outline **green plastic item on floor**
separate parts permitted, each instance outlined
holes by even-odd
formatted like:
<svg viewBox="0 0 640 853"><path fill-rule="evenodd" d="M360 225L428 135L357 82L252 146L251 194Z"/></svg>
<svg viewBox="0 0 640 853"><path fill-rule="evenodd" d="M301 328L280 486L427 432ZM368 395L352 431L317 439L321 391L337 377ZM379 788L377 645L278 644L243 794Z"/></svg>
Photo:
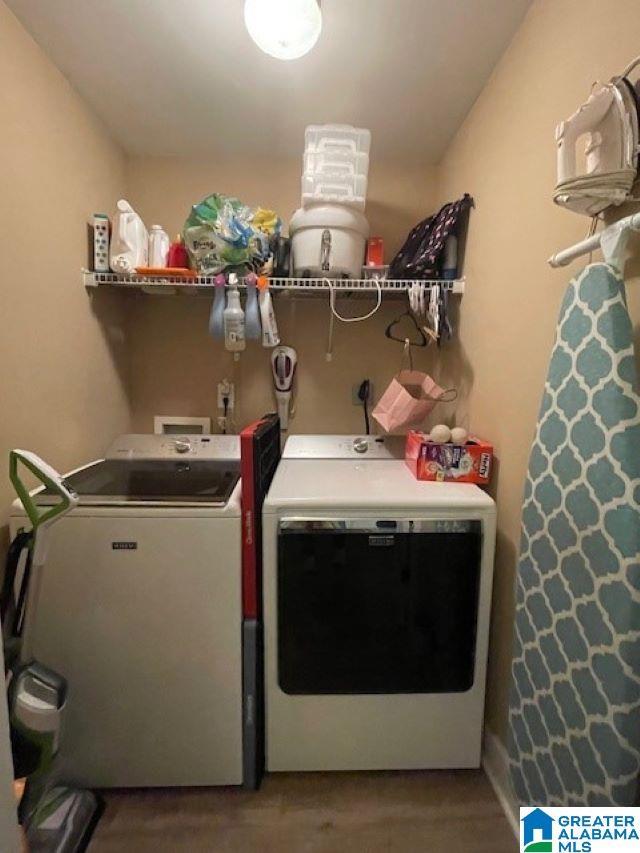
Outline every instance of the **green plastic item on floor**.
<svg viewBox="0 0 640 853"><path fill-rule="evenodd" d="M85 850L102 810L101 799L93 792L54 784L55 761L59 746L67 689L66 678L32 658L29 640L29 625L35 614L37 603L34 593L38 588L46 557L46 539L49 528L77 505L78 498L58 472L32 452L14 449L10 454L9 471L11 481L31 523L31 531L21 531L10 546L0 604L3 620L3 636L8 687L8 700L14 768L17 778L26 778L25 788L18 810L19 819L24 829L30 853L80 853ZM23 467L56 499L52 504L40 505L21 477ZM21 553L26 550L27 556L17 594L16 583Z"/></svg>

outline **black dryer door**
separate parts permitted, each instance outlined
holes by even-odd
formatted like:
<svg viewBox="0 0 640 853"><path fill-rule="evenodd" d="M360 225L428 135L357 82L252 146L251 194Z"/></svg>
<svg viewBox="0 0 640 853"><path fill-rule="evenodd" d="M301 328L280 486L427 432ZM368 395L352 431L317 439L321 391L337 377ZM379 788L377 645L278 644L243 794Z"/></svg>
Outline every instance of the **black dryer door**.
<svg viewBox="0 0 640 853"><path fill-rule="evenodd" d="M278 671L280 688L290 695L461 692L473 685L477 612L481 554L481 524L475 521L335 520L290 520L281 521L278 540Z"/></svg>

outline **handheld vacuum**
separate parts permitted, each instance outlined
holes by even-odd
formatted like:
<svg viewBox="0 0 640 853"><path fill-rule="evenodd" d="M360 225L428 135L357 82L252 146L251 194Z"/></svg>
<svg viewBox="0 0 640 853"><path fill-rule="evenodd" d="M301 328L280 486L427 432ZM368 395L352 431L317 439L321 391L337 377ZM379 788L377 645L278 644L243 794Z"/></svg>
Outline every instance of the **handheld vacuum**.
<svg viewBox="0 0 640 853"><path fill-rule="evenodd" d="M292 391L297 363L297 353L292 347L280 345L274 348L271 357L271 363L280 423L283 431L288 430L288 423Z"/></svg>
<svg viewBox="0 0 640 853"><path fill-rule="evenodd" d="M10 478L31 524L31 530L20 532L11 544L0 599L0 616L2 620L5 657L5 680L7 685L14 772L17 779L27 778L18 813L19 820L25 832L29 849L41 853L78 853L85 850L102 810L102 804L94 793L52 783L51 773L58 750L67 686L65 678L32 658L29 643L29 626L37 608L38 591L46 556L48 529L77 505L78 497L59 474L36 455L27 451L13 450L10 454ZM53 506L39 507L20 477L19 463L59 500ZM26 549L26 560L18 583L21 555Z"/></svg>

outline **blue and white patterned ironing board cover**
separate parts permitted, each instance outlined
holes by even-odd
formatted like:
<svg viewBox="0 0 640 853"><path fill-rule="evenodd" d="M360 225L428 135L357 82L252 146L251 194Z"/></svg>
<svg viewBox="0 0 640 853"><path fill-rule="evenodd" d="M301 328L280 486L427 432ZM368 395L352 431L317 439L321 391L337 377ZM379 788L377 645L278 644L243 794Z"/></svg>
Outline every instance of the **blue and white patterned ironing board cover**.
<svg viewBox="0 0 640 853"><path fill-rule="evenodd" d="M634 805L637 796L640 753L640 406L632 332L622 280L612 267L600 262L587 267L570 284L563 301L525 486L520 559L517 573L516 616L510 711L509 753L515 793L522 805Z"/></svg>

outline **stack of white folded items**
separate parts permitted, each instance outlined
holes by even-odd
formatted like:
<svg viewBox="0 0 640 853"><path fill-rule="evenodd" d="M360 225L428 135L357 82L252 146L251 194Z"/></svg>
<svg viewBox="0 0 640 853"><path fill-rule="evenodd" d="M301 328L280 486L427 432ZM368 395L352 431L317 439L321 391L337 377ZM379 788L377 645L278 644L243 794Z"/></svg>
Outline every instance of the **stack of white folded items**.
<svg viewBox="0 0 640 853"><path fill-rule="evenodd" d="M338 203L364 211L366 201L371 135L369 130L343 125L311 125L306 128L305 139L304 165L302 179L302 206L325 203Z"/></svg>

